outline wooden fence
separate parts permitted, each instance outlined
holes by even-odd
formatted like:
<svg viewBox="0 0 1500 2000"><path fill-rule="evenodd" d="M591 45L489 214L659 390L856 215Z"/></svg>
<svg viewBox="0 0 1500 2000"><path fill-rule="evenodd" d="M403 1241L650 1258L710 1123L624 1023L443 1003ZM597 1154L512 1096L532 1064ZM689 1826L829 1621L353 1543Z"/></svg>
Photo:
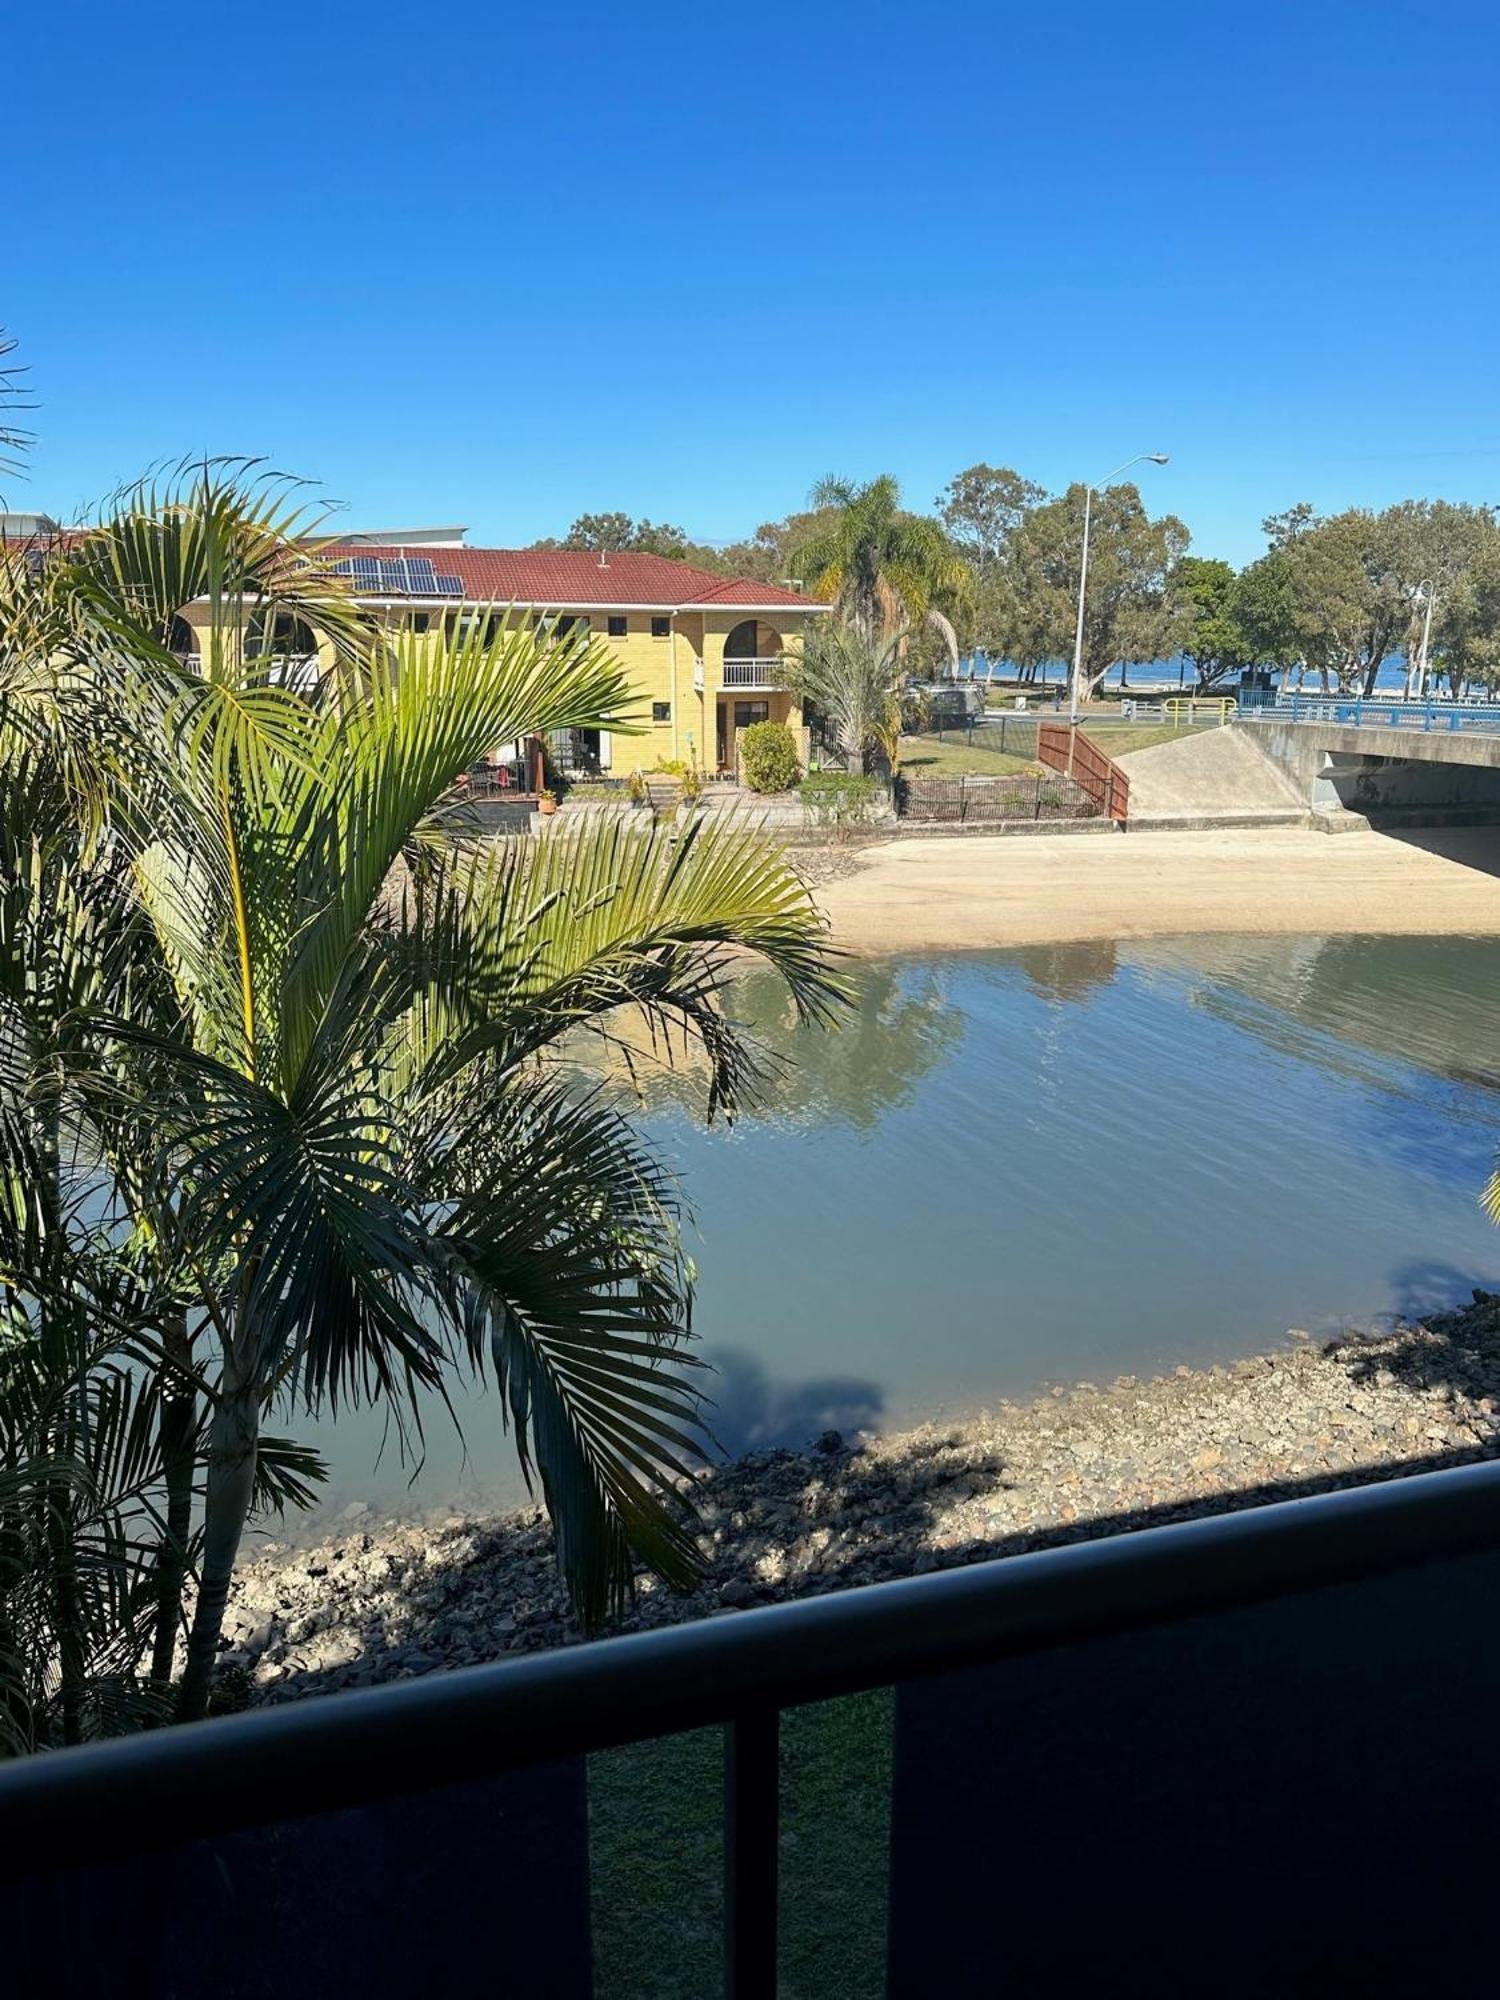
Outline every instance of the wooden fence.
<svg viewBox="0 0 1500 2000"><path fill-rule="evenodd" d="M1095 805L1100 814L1122 824L1128 819L1129 781L1126 772L1081 730L1066 724L1047 722L1039 724L1037 750L1039 761L1048 768L1071 777Z"/></svg>

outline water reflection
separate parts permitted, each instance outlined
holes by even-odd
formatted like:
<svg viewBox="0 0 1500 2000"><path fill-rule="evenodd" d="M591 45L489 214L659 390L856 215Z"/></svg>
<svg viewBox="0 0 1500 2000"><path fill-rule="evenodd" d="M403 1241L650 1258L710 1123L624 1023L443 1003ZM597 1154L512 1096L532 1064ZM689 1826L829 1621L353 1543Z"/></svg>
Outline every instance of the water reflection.
<svg viewBox="0 0 1500 2000"><path fill-rule="evenodd" d="M1019 948L1011 955L1038 996L1064 1003L1084 1000L1113 982L1119 965L1119 947L1115 940L1098 940Z"/></svg>
<svg viewBox="0 0 1500 2000"><path fill-rule="evenodd" d="M833 1429L846 1435L881 1429L886 1399L879 1385L851 1374L797 1379L774 1377L758 1356L742 1348L709 1346L704 1357L716 1373L710 1391L713 1403L710 1419L716 1442L731 1456L779 1445L803 1445Z"/></svg>
<svg viewBox="0 0 1500 2000"><path fill-rule="evenodd" d="M728 1130L701 1127L702 1080L637 1063L645 1127L678 1171L694 1218L698 1330L719 1377L709 1385L726 1449L962 1413L1054 1380L1100 1379L1254 1352L1295 1326L1318 1331L1430 1306L1500 1278L1500 1241L1477 1203L1500 1136L1500 947L1489 941L1281 937L1126 943L894 961L859 968L857 1003L838 1035L799 1032L769 977L746 977L735 1002L782 1058L761 1112ZM469 1463L436 1421L412 1506L507 1504L520 1494L493 1399L460 1398ZM402 1499L390 1462L375 1482L373 1431L358 1418L320 1435L334 1462L336 1501Z"/></svg>
<svg viewBox="0 0 1500 2000"><path fill-rule="evenodd" d="M868 1134L893 1110L910 1103L927 1075L955 1051L964 1031L937 975L921 966L872 963L851 975L852 1003L833 1030L801 1030L780 979L759 969L741 976L733 990L729 1011L756 1035L770 1059L764 1083L747 1116L763 1120L835 1123ZM706 1101L706 1071L696 1047L678 1040L654 1048L622 1022L615 1045L601 1062L598 1047L570 1051L579 1066L612 1080L651 1111L678 1107L700 1117ZM623 1044L632 1057L628 1075L617 1053Z"/></svg>

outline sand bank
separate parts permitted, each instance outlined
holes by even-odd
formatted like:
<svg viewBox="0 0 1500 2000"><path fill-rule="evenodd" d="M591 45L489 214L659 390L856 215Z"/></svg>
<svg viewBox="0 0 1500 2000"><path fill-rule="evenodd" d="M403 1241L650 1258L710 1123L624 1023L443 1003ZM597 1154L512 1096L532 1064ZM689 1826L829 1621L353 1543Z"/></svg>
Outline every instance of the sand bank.
<svg viewBox="0 0 1500 2000"><path fill-rule="evenodd" d="M1467 829L1399 834L1252 829L1203 832L1140 832L1101 837L943 838L891 842L857 852L848 870L815 891L841 945L860 954L1212 933L1500 934L1500 829Z"/></svg>

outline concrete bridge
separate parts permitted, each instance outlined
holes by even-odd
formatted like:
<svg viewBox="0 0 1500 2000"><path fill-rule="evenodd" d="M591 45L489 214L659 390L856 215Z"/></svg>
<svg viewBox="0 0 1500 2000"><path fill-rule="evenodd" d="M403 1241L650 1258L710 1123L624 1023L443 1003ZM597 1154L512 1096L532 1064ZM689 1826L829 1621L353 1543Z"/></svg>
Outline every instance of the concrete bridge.
<svg viewBox="0 0 1500 2000"><path fill-rule="evenodd" d="M1249 737L1315 816L1349 814L1377 822L1448 823L1500 820L1500 705L1293 699L1289 702L1244 713L1232 727Z"/></svg>

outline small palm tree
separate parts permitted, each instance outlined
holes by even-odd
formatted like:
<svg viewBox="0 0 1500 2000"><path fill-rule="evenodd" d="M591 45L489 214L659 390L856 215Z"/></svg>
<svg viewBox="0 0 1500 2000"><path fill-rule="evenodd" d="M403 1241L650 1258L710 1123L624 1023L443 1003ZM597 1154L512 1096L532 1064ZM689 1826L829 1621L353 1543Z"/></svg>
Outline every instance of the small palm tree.
<svg viewBox="0 0 1500 2000"><path fill-rule="evenodd" d="M889 636L870 637L862 627L827 618L806 636L800 654L787 661L787 683L800 702L816 714L826 735L832 739L847 768L864 772L877 752L894 771L898 761L904 671L901 656L905 627Z"/></svg>
<svg viewBox="0 0 1500 2000"><path fill-rule="evenodd" d="M947 613L965 600L971 587L970 572L937 520L903 511L897 481L884 474L864 485L831 477L820 482L811 495L812 507L828 511L828 521L792 552L792 571L825 599L837 604L843 617L872 642L927 623L940 633L955 665L958 657L957 637Z"/></svg>

